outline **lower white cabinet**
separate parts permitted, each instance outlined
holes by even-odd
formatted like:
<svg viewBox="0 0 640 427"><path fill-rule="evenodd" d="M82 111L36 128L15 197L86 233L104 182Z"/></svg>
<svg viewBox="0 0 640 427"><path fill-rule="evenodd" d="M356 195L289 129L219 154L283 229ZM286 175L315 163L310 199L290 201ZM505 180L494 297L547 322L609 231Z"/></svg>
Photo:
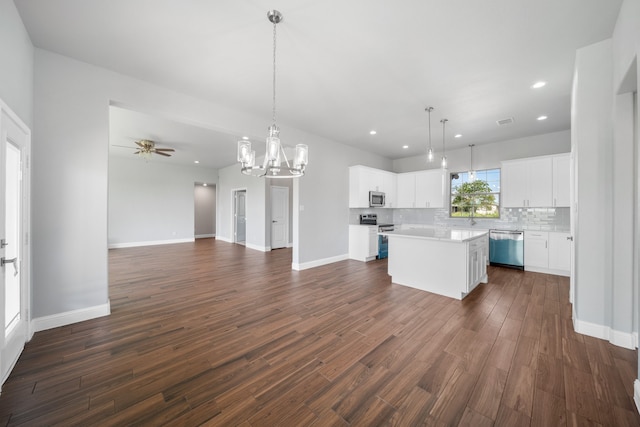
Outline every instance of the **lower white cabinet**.
<svg viewBox="0 0 640 427"><path fill-rule="evenodd" d="M467 293L471 292L479 283L486 282L487 278L488 240L487 235L468 242L468 272Z"/></svg>
<svg viewBox="0 0 640 427"><path fill-rule="evenodd" d="M365 262L375 259L378 254L378 226L356 225L349 225L349 258Z"/></svg>
<svg viewBox="0 0 640 427"><path fill-rule="evenodd" d="M570 241L571 237L569 233L542 231L531 231L525 230L524 245L524 256L525 270L566 276L570 276L570 258L571 254Z"/></svg>
<svg viewBox="0 0 640 427"><path fill-rule="evenodd" d="M552 270L557 270L566 271L569 276L571 265L571 237L570 233L549 232L549 268Z"/></svg>

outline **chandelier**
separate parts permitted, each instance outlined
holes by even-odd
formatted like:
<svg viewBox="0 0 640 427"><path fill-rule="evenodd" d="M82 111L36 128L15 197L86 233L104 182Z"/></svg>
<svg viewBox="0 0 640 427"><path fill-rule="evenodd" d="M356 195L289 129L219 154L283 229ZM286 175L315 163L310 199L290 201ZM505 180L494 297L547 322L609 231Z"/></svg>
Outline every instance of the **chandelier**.
<svg viewBox="0 0 640 427"><path fill-rule="evenodd" d="M273 24L273 71L272 124L268 129L269 135L266 139L266 150L263 164L256 164L256 155L251 146L251 142L247 140L238 140L238 161L241 166L241 172L246 175L250 175L268 178L293 178L303 176L308 162L308 145L297 143L291 164L287 157L284 149L280 142L279 134L280 130L276 124L276 25L283 20L282 14L276 10L272 10L267 13L268 20Z"/></svg>

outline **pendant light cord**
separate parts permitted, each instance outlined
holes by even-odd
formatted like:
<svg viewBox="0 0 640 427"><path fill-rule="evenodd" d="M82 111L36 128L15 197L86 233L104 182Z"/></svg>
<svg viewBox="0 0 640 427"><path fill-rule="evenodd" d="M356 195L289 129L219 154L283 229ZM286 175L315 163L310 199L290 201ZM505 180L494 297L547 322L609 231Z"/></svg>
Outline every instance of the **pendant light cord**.
<svg viewBox="0 0 640 427"><path fill-rule="evenodd" d="M449 119L442 119L441 121L443 125L443 157L445 157L445 125L448 120Z"/></svg>
<svg viewBox="0 0 640 427"><path fill-rule="evenodd" d="M276 126L276 28L277 22L274 21L273 26L273 100L273 104L272 115L273 125Z"/></svg>

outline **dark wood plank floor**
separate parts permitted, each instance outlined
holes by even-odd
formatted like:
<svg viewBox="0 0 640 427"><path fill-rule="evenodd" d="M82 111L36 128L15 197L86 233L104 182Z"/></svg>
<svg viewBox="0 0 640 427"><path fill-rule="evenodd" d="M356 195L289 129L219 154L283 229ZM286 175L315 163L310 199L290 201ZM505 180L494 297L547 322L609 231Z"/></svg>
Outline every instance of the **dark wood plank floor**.
<svg viewBox="0 0 640 427"><path fill-rule="evenodd" d="M488 284L479 286L466 300L458 301L390 283L384 260L368 263L345 261L301 272L291 271L291 250L263 253L208 238L195 243L110 250L111 316L37 333L28 345L0 395L0 425L140 425L347 426L389 425L484 426L631 426L640 424L632 397L637 368L637 353L573 332L567 278L490 267Z"/></svg>

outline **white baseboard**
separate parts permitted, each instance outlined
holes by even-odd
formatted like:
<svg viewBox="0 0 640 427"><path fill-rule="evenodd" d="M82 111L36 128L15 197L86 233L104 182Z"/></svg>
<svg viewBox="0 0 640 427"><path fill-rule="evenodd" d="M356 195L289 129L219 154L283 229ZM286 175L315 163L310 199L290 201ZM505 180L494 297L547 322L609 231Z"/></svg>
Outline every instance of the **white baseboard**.
<svg viewBox="0 0 640 427"><path fill-rule="evenodd" d="M216 240L221 241L227 242L230 243L234 243L232 239L222 236L215 236Z"/></svg>
<svg viewBox="0 0 640 427"><path fill-rule="evenodd" d="M292 263L292 269L298 271L316 267L333 263L349 259L348 254L344 254L338 256L321 259L304 263Z"/></svg>
<svg viewBox="0 0 640 427"><path fill-rule="evenodd" d="M257 250L263 252L268 252L271 250L270 246L261 246L253 244L247 243L245 243L245 246L250 249Z"/></svg>
<svg viewBox="0 0 640 427"><path fill-rule="evenodd" d="M635 349L637 346L637 337L632 333L623 332L614 330L609 327L584 321L578 320L574 318L574 328L576 332L597 338L606 340L615 345L629 349Z"/></svg>
<svg viewBox="0 0 640 427"><path fill-rule="evenodd" d="M201 234L199 235L194 235L195 239L206 238L214 238L215 236L215 234Z"/></svg>
<svg viewBox="0 0 640 427"><path fill-rule="evenodd" d="M640 412L640 380L636 379L634 382L634 401L636 405L636 409Z"/></svg>
<svg viewBox="0 0 640 427"><path fill-rule="evenodd" d="M121 243L117 243L109 244L108 247L110 249L125 248L146 246L150 246L170 244L181 243L191 243L196 240L193 238L186 238L184 239L161 240L151 241L135 242Z"/></svg>
<svg viewBox="0 0 640 427"><path fill-rule="evenodd" d="M109 315L110 315L110 300L106 304L80 309L32 319L31 322L31 329L33 332L37 332L88 320Z"/></svg>
<svg viewBox="0 0 640 427"><path fill-rule="evenodd" d="M545 268L538 267L528 266L525 265L525 271L537 272L542 273L561 276L568 277L570 277L570 271L553 269Z"/></svg>

